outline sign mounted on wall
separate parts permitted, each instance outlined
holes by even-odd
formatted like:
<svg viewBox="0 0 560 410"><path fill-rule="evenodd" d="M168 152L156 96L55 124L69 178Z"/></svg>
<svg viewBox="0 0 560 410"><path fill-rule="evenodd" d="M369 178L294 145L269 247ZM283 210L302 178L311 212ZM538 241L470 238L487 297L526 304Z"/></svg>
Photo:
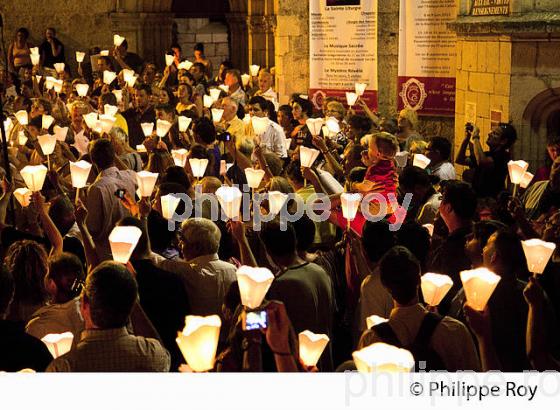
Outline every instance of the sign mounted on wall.
<svg viewBox="0 0 560 410"><path fill-rule="evenodd" d="M472 4L471 13L472 16L484 16L505 15L509 15L510 11L510 0L472 0Z"/></svg>
<svg viewBox="0 0 560 410"><path fill-rule="evenodd" d="M378 79L377 74L377 20L378 0L310 0L309 32L310 40L310 80L309 99L319 110L325 97L334 97L343 102L347 102L346 93L356 91L356 84L367 84L361 98L372 110L377 108Z"/></svg>
<svg viewBox="0 0 560 410"><path fill-rule="evenodd" d="M453 31L446 27L448 23L455 20L457 15L456 0L400 0L399 37L398 92L398 101L399 109L408 108L413 109L420 115L454 116L455 110L456 35Z"/></svg>

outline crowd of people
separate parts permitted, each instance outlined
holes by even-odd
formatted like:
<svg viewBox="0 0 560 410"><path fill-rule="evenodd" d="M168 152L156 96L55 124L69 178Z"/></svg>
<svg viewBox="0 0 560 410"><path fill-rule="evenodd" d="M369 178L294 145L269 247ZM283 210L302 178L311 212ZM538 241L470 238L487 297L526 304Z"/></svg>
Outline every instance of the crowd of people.
<svg viewBox="0 0 560 410"><path fill-rule="evenodd" d="M557 249L541 275L531 274L521 243L534 237L560 245L560 134L549 135L546 166L538 170L528 187L513 190L507 168L518 136L513 125L501 122L485 137L475 124L466 124L463 143L453 156L452 135L423 135L421 118L407 108L395 118L379 116L359 98L355 111L336 98L325 98L321 107L314 107L302 90L282 106L274 89L274 69L263 67L247 75L225 60L215 72L200 43L190 58L176 45L170 46L167 62L148 62L129 50L125 38L108 51L95 46L82 56L74 74L54 28L46 29L45 40L36 51L28 42L29 32L21 27L11 45L1 84L9 165L3 162L0 207L0 371L31 369L39 372L192 371L177 340L188 316L219 316L221 325L213 371L320 372L355 370L352 353L379 342L411 350L415 360L431 370L560 370L560 254ZM311 203L318 193L330 198L329 218L318 222L305 215L284 226L277 216L255 230L251 220L212 218L207 209L170 229L161 197L181 193L194 202L197 192L212 196L223 186L247 186L249 168L263 171L262 181L251 193L281 192ZM258 309L266 312L266 327L249 330L238 273L241 266L266 268L275 275ZM460 272L485 267L501 278L483 310L471 307ZM110 235L115 227L136 227L142 233L126 265L113 260ZM449 276L453 286L436 307L426 304L420 283L427 271ZM306 330L328 336L329 342L316 365L301 360L298 335ZM350 222L341 204L344 193L379 194L365 206L375 215L383 207L386 216L373 220L362 210ZM70 350L60 356L46 347L44 336L68 332L73 336ZM72 181L71 164L81 160L93 164L86 187L77 189ZM23 169L42 165L48 168L42 188L32 189ZM137 193L141 171L157 174L155 189L148 197ZM57 136L53 153L44 153L43 135ZM202 176L191 164L191 158L208 161ZM301 153L310 147L318 157L309 165ZM272 212L267 201L251 212ZM427 166L414 161L421 154L430 159ZM320 131L308 120L323 119ZM189 204L179 203L176 214L182 213ZM289 212L296 204L291 200L284 205Z"/></svg>

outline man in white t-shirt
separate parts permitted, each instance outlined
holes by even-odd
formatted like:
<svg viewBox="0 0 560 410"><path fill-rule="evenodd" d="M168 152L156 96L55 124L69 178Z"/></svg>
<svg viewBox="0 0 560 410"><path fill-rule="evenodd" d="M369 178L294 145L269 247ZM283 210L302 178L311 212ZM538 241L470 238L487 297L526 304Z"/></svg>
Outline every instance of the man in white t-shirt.
<svg viewBox="0 0 560 410"><path fill-rule="evenodd" d="M451 143L446 137L432 137L427 148L426 155L431 161L428 167L429 172L433 175L438 176L441 181L446 180L451 180L456 179L456 172L454 166L449 160L451 152Z"/></svg>
<svg viewBox="0 0 560 410"><path fill-rule="evenodd" d="M282 158L287 157L287 152L285 140L286 139L284 131L280 125L273 121L269 121L268 127L264 133L258 137L255 143L266 149L266 151L275 153L277 155ZM255 96L249 102L249 115L252 117L256 117L263 118L268 117L269 111L269 104L272 104L261 96ZM252 121L246 126L246 135L249 136L257 137L253 128Z"/></svg>

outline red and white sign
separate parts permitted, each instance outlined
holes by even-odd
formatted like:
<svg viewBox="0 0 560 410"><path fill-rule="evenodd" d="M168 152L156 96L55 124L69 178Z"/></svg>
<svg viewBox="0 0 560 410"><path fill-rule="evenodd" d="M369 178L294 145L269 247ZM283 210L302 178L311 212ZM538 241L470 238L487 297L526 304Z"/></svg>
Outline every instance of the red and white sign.
<svg viewBox="0 0 560 410"><path fill-rule="evenodd" d="M400 0L398 91L399 109L411 108L421 115L453 116L455 111L456 34L448 28L446 24L456 19L456 0Z"/></svg>
<svg viewBox="0 0 560 410"><path fill-rule="evenodd" d="M377 74L377 0L310 0L310 81L309 100L319 109L324 98L328 96L335 97L346 105L346 92L355 92L355 83L367 83L367 88L362 98L371 109L377 110L378 79Z"/></svg>

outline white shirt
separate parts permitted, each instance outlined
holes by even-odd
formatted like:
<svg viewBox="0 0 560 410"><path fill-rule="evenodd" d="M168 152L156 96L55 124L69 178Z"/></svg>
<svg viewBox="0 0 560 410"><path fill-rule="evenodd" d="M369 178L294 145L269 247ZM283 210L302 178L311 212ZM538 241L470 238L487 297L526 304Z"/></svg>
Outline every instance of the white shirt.
<svg viewBox="0 0 560 410"><path fill-rule="evenodd" d="M431 174L438 176L441 181L446 180L452 180L456 179L456 172L454 166L449 162L443 162L438 165L431 170Z"/></svg>
<svg viewBox="0 0 560 410"><path fill-rule="evenodd" d="M261 137L260 144L263 147L268 151L272 152L283 158L287 157L287 153L285 139L286 139L284 130L280 125L275 122L271 121L269 127Z"/></svg>
<svg viewBox="0 0 560 410"><path fill-rule="evenodd" d="M272 87L265 91L266 92L261 92L260 90L254 95L259 96L261 96L267 100L273 103L276 111L278 111L279 104L278 101L278 96L276 92L275 92L272 88Z"/></svg>

